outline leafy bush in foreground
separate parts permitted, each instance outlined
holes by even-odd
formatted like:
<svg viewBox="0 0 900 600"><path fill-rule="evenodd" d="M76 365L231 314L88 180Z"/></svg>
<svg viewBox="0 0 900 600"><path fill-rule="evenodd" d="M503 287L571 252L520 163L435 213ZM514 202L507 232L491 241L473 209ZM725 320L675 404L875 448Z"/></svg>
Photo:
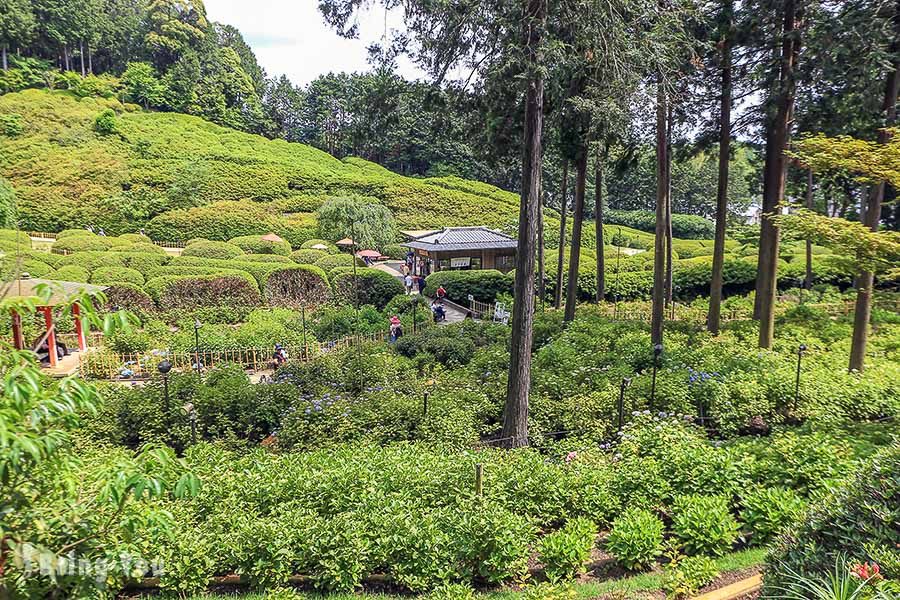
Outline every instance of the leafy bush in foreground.
<svg viewBox="0 0 900 600"><path fill-rule="evenodd" d="M485 270L453 271L442 271L429 275L426 279L426 285L425 294L433 297L438 287L443 286L447 292L447 297L451 300L464 306L468 306L467 298L470 293L476 300L484 302L493 302L499 294L512 294L513 279L498 271L487 269Z"/></svg>
<svg viewBox="0 0 900 600"><path fill-rule="evenodd" d="M404 286L397 277L383 271L373 268L357 267L355 276L353 267L339 267L331 271L331 281L334 291L335 302L351 304L359 303L361 305L368 304L380 309L384 308L393 297L404 294Z"/></svg>
<svg viewBox="0 0 900 600"><path fill-rule="evenodd" d="M661 520L648 510L636 508L630 508L616 518L606 543L606 548L625 567L632 570L644 568L653 564L658 556L662 554L662 548L664 526Z"/></svg>
<svg viewBox="0 0 900 600"><path fill-rule="evenodd" d="M248 254L272 254L284 256L288 256L291 251L291 246L289 242L285 241L273 241L263 240L261 236L253 235L235 237L228 240L229 243L239 247Z"/></svg>
<svg viewBox="0 0 900 600"><path fill-rule="evenodd" d="M203 240L197 240L187 245L182 252L181 256L194 256L206 258L225 259L230 259L244 254L244 250L240 247L232 243L226 242Z"/></svg>
<svg viewBox="0 0 900 600"><path fill-rule="evenodd" d="M900 444L895 441L892 445L880 451L869 460L863 462L843 484L817 499L806 512L801 522L791 527L777 539L767 558L768 567L764 575L764 593L772 593L784 586L791 573L827 574L843 555L852 563L877 563L885 578L900 579L900 555L897 548L900 543L900 502L896 502L900 494Z"/></svg>
<svg viewBox="0 0 900 600"><path fill-rule="evenodd" d="M747 493L742 499L743 508L740 514L742 520L752 533L751 544L760 545L767 543L779 532L799 517L805 507L805 503L793 490L786 488L763 488Z"/></svg>
<svg viewBox="0 0 900 600"><path fill-rule="evenodd" d="M540 560L544 567L544 573L551 582L573 578L583 572L585 563L589 560L591 551L593 547L596 530L595 523L584 517L571 520L564 525L561 529L545 536L540 540L538 552Z"/></svg>
<svg viewBox="0 0 900 600"><path fill-rule="evenodd" d="M679 497L675 499L672 527L674 533L689 554L703 554L722 555L729 551L739 534L738 523L731 514L728 499L723 496L710 496L691 495Z"/></svg>

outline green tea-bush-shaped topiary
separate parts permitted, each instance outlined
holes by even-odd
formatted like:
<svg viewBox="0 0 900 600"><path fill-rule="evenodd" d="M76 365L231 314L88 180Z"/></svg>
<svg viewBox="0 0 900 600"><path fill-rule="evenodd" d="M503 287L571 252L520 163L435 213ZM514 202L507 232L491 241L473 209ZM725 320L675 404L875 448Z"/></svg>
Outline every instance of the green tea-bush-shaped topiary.
<svg viewBox="0 0 900 600"><path fill-rule="evenodd" d="M330 275L331 271L339 267L352 267L354 262L354 257L349 254L337 254L324 257L317 261L315 265ZM357 266L361 267L366 265L363 261L357 258L356 260Z"/></svg>
<svg viewBox="0 0 900 600"><path fill-rule="evenodd" d="M332 291L327 278L323 270L313 265L285 265L269 273L265 277L263 291L268 302L275 306L299 307L316 305L326 302L330 297Z"/></svg>
<svg viewBox="0 0 900 600"><path fill-rule="evenodd" d="M728 552L739 534L738 523L730 512L728 498L724 496L714 495L710 496L694 495L687 495L676 498L673 510L672 530L681 543L686 552L690 554L701 554L722 555Z"/></svg>
<svg viewBox="0 0 900 600"><path fill-rule="evenodd" d="M321 250L331 254L336 254L339 252L339 248L332 242L322 239L310 239L301 244L300 249L315 249L314 246L324 246L327 247Z"/></svg>
<svg viewBox="0 0 900 600"><path fill-rule="evenodd" d="M338 267L330 273L331 282L333 287L335 300L341 303L365 305L370 304L380 309L384 308L396 295L404 293L404 287L398 278L386 272L376 269L361 267L357 267L355 275L353 267Z"/></svg>
<svg viewBox="0 0 900 600"><path fill-rule="evenodd" d="M182 252L182 256L193 256L206 258L225 259L231 259L245 254L242 248L232 243L226 242L203 240L197 240L187 245Z"/></svg>
<svg viewBox="0 0 900 600"><path fill-rule="evenodd" d="M84 235L72 236L57 240L53 245L53 251L64 252L104 251L109 249L112 245L109 240L101 236L92 235L88 233L88 235Z"/></svg>
<svg viewBox="0 0 900 600"><path fill-rule="evenodd" d="M54 272L52 274L52 278L56 280L87 283L90 279L90 274L89 270L83 267L74 265L68 265L59 268Z"/></svg>
<svg viewBox="0 0 900 600"><path fill-rule="evenodd" d="M113 267L105 267L94 270L91 276L91 283L96 284L125 283L129 283L140 286L145 283L144 277L139 271L125 267L111 266Z"/></svg>
<svg viewBox="0 0 900 600"><path fill-rule="evenodd" d="M273 241L263 240L261 235L250 235L246 236L240 236L230 239L229 243L233 244L239 247L248 254L273 254L285 256L289 255L291 251L290 243L286 241Z"/></svg>
<svg viewBox="0 0 900 600"><path fill-rule="evenodd" d="M120 253L136 253L134 252L162 255L167 255L166 251L161 247L151 243L141 242L137 242L135 243L126 243L112 246L109 251Z"/></svg>
<svg viewBox="0 0 900 600"><path fill-rule="evenodd" d="M300 249L291 253L290 258L295 262L299 264L314 264L319 260L329 255L329 253L323 250L311 249Z"/></svg>
<svg viewBox="0 0 900 600"><path fill-rule="evenodd" d="M294 263L290 257L278 254L246 254L239 257L239 261L250 262L276 263L285 264L290 264Z"/></svg>
<svg viewBox="0 0 900 600"><path fill-rule="evenodd" d="M593 547L596 527L592 521L582 516L569 521L559 530L543 537L539 543L539 558L544 566L544 573L551 582L574 578L583 572L585 563L589 560L591 551Z"/></svg>
<svg viewBox="0 0 900 600"><path fill-rule="evenodd" d="M631 570L645 568L653 564L662 551L664 526L661 520L650 511L638 508L629 508L613 521L613 526L606 542L606 548L622 565Z"/></svg>

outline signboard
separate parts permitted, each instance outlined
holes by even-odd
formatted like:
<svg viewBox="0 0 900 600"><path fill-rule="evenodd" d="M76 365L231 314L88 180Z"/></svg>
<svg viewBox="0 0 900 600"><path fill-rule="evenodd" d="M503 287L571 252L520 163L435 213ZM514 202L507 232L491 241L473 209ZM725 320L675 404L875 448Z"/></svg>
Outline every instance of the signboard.
<svg viewBox="0 0 900 600"><path fill-rule="evenodd" d="M450 259L450 268L457 268L466 267L470 266L471 258L469 257L458 257Z"/></svg>

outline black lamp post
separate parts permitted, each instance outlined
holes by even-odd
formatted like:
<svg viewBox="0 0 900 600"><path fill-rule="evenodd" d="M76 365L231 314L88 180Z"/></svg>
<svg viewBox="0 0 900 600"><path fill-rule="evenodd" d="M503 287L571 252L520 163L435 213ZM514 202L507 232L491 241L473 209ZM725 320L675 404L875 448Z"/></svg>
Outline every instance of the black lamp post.
<svg viewBox="0 0 900 600"><path fill-rule="evenodd" d="M650 405L653 409L655 402L656 380L659 358L663 352L663 348L662 344L655 344L653 347L653 351L654 357L653 364Z"/></svg>
<svg viewBox="0 0 900 600"><path fill-rule="evenodd" d="M202 379L201 370L201 365L199 353L200 352L199 337L199 331L202 325L198 319L195 319L194 323L195 341L195 353L196 369L198 374L198 378Z"/></svg>
<svg viewBox="0 0 900 600"><path fill-rule="evenodd" d="M167 417L170 411L169 391L168 384L168 375L172 368L172 363L168 360L163 360L158 365L158 370L162 376L164 387L164 410Z"/></svg>
<svg viewBox="0 0 900 600"><path fill-rule="evenodd" d="M183 409L189 418L191 430L191 444L196 446L196 426L197 416L196 411L194 406L190 401L183 406Z"/></svg>
<svg viewBox="0 0 900 600"><path fill-rule="evenodd" d="M795 394L793 410L796 412L799 402L799 392L801 372L802 357L807 348L806 344L802 344L798 347L797 358L796 378L795 385Z"/></svg>
<svg viewBox="0 0 900 600"><path fill-rule="evenodd" d="M618 429L622 429L624 422L624 399L625 391L629 386L631 382L631 378L625 378L621 379L618 402Z"/></svg>

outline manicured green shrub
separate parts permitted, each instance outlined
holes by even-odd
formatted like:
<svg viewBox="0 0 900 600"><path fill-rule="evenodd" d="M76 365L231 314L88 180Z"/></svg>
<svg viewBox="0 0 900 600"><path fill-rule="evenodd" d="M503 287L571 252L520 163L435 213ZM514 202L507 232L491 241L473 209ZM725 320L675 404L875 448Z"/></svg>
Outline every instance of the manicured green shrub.
<svg viewBox="0 0 900 600"><path fill-rule="evenodd" d="M55 270L52 274L52 279L64 281L79 282L86 283L90 281L90 273L86 268L73 265L68 265Z"/></svg>
<svg viewBox="0 0 900 600"><path fill-rule="evenodd" d="M291 252L291 244L284 240L275 242L261 239L261 236L255 235L248 236L240 236L229 239L229 243L239 247L248 254L272 254L284 256L288 256Z"/></svg>
<svg viewBox="0 0 900 600"><path fill-rule="evenodd" d="M434 296L438 287L443 286L449 299L467 307L468 303L467 297L470 293L476 300L484 302L493 302L499 294L511 294L513 280L496 270L471 270L469 271L442 271L429 275L426 279L425 295Z"/></svg>
<svg viewBox="0 0 900 600"><path fill-rule="evenodd" d="M169 262L170 256L166 254L135 252L126 252L122 253L117 253L117 257L123 261L124 266L140 271L146 277L149 272L155 268L165 265Z"/></svg>
<svg viewBox="0 0 900 600"><path fill-rule="evenodd" d="M51 276L55 269L45 262L30 258L26 258L20 262L12 256L4 256L0 258L0 273L2 273L4 279L9 279L22 273L26 273L33 278L46 278Z"/></svg>
<svg viewBox="0 0 900 600"><path fill-rule="evenodd" d="M195 256L204 258L225 259L231 259L239 256L245 254L242 248L232 243L206 240L196 240L187 245L182 252L181 256Z"/></svg>
<svg viewBox="0 0 900 600"><path fill-rule="evenodd" d="M900 445L895 440L890 446L881 450L870 459L862 462L848 479L813 502L800 521L778 537L767 558L768 567L764 575L764 594L774 593L783 586L790 572L817 574L829 573L839 558L846 557L853 563L872 562L880 565L884 578L900 579L900 557L896 548L900 534L896 525L900 520L900 504L896 500L900 494Z"/></svg>
<svg viewBox="0 0 900 600"><path fill-rule="evenodd" d="M151 243L141 242L137 242L135 243L126 243L117 245L113 245L110 249L111 252L124 253L138 253L153 254L163 256L167 255L166 251L161 247Z"/></svg>
<svg viewBox="0 0 900 600"><path fill-rule="evenodd" d="M358 267L364 267L365 263L361 260L349 254L335 254L323 257L316 261L315 266L321 269L326 273L330 275L333 269L340 267L352 267L355 261Z"/></svg>
<svg viewBox="0 0 900 600"><path fill-rule="evenodd" d="M116 133L118 129L116 115L114 111L110 109L105 109L96 116L94 123L94 130L103 135L107 135Z"/></svg>
<svg viewBox="0 0 900 600"><path fill-rule="evenodd" d="M129 243L143 243L152 244L152 239L148 236L143 234L137 233L127 233L118 236L118 239L123 240Z"/></svg>
<svg viewBox="0 0 900 600"><path fill-rule="evenodd" d="M287 256L272 254L247 254L239 257L239 260L243 262L277 264L294 264L294 262Z"/></svg>
<svg viewBox="0 0 900 600"><path fill-rule="evenodd" d="M269 272L265 278L262 288L266 300L272 305L289 307L312 306L326 302L331 297L331 287L323 270L313 265L278 265L276 270Z"/></svg>
<svg viewBox="0 0 900 600"><path fill-rule="evenodd" d="M686 551L690 554L722 555L728 552L739 535L738 523L730 513L728 499L724 496L685 495L677 498L673 509L672 530Z"/></svg>
<svg viewBox="0 0 900 600"><path fill-rule="evenodd" d="M339 248L332 242L324 239L309 239L300 245L300 249L313 249L314 246L322 245L327 247L322 251L332 254L336 254L339 252Z"/></svg>
<svg viewBox="0 0 900 600"><path fill-rule="evenodd" d="M538 550L539 558L544 567L544 572L548 579L552 582L573 578L584 572L584 566L589 559L594 543L596 528L595 524L587 518L581 517L569 521L559 530L544 536L540 541Z"/></svg>
<svg viewBox="0 0 900 600"><path fill-rule="evenodd" d="M121 283L113 283L104 290L107 300L106 304L104 308L115 310L127 310L139 315L145 315L155 310L156 308L152 298L141 288L133 284Z"/></svg>
<svg viewBox="0 0 900 600"><path fill-rule="evenodd" d="M449 330L445 327L428 329L416 334L413 333L407 324L407 330L404 336L395 344L395 348L398 353L409 358L413 358L424 354L433 356L435 361L448 366L467 365L472 358L475 351L475 345L472 339L465 336L459 335L459 330Z"/></svg>
<svg viewBox="0 0 900 600"><path fill-rule="evenodd" d="M165 241L183 241L195 238L201 238L217 241L227 241L235 236L254 235L263 235L278 228L282 218L269 212L264 206L249 202L227 201L218 201L202 206L185 209L172 210L156 216L148 222L145 228L151 239Z"/></svg>
<svg viewBox="0 0 900 600"><path fill-rule="evenodd" d="M656 559L662 552L664 526L661 520L650 511L638 508L629 508L614 520L612 528L606 542L606 548L622 565L631 570L646 568L654 563Z"/></svg>
<svg viewBox="0 0 900 600"><path fill-rule="evenodd" d="M719 571L714 560L705 556L682 556L678 555L666 565L663 578L663 587L671 598L681 598L693 596L703 587L712 582L719 575Z"/></svg>
<svg viewBox="0 0 900 600"><path fill-rule="evenodd" d="M217 275L179 276L169 275L154 277L146 282L144 289L154 300L157 306L162 309L189 308L200 306L234 305L251 306L260 304L259 290L244 277L232 275L216 276Z"/></svg>
<svg viewBox="0 0 900 600"><path fill-rule="evenodd" d="M75 229L64 229L56 234L56 239L60 240L71 237L96 237L96 234L86 229L82 228Z"/></svg>
<svg viewBox="0 0 900 600"><path fill-rule="evenodd" d="M115 266L125 267L125 254L107 252L105 251L90 251L86 252L79 252L63 257L64 261L63 265L74 265L86 268L90 271L101 268Z"/></svg>
<svg viewBox="0 0 900 600"><path fill-rule="evenodd" d="M744 495L741 501L743 508L740 513L741 519L752 535L749 542L754 545L761 545L770 541L775 535L797 519L802 513L805 506L804 502L793 490L786 488L762 488L757 490L751 491Z"/></svg>
<svg viewBox="0 0 900 600"><path fill-rule="evenodd" d="M394 296L404 293L404 287L398 278L386 272L374 268L357 267L355 274L353 267L339 267L331 271L330 276L335 301L340 303L372 305L379 309L383 309Z"/></svg>
<svg viewBox="0 0 900 600"><path fill-rule="evenodd" d="M68 252L99 251L104 251L109 249L112 245L106 237L90 235L85 235L71 236L57 240L53 245L53 251L63 253Z"/></svg>
<svg viewBox="0 0 900 600"><path fill-rule="evenodd" d="M672 214L672 232L674 238L695 239L709 239L713 237L715 232L715 223L701 216L682 214ZM655 213L648 211L637 211L607 210L604 214L605 223L611 225L622 225L654 234L656 222Z"/></svg>
<svg viewBox="0 0 900 600"><path fill-rule="evenodd" d="M291 252L290 258L295 262L299 264L314 264L319 260L328 255L328 252L322 250L312 249L302 249Z"/></svg>
<svg viewBox="0 0 900 600"><path fill-rule="evenodd" d="M129 283L140 286L144 284L145 281L143 276L139 271L125 267L114 267L107 267L94 270L91 276L91 283L100 285L114 283Z"/></svg>
<svg viewBox="0 0 900 600"><path fill-rule="evenodd" d="M253 275L243 270L209 266L184 266L181 264L174 265L170 264L151 269L148 274L148 278L154 278L164 276L235 276L243 278L251 285L258 288L257 282Z"/></svg>

